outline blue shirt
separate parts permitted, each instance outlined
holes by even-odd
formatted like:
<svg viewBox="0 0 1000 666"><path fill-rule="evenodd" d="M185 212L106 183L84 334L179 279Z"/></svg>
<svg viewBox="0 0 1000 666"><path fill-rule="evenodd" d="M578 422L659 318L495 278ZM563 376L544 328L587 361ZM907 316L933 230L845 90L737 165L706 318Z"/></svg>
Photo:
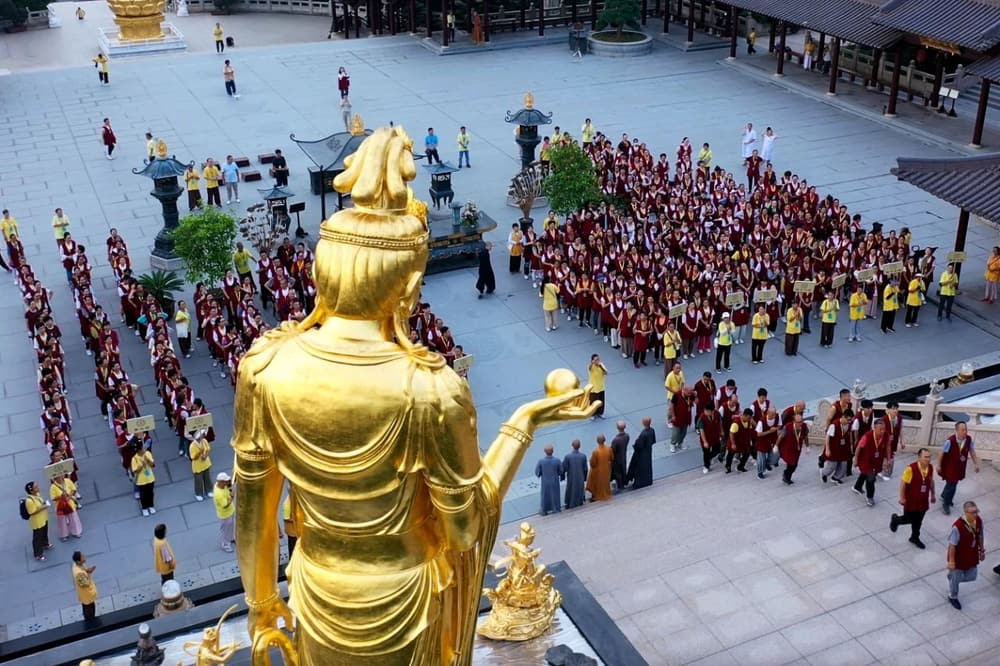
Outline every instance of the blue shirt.
<svg viewBox="0 0 1000 666"><path fill-rule="evenodd" d="M431 148L436 149L438 145L438 135L427 135L425 138L425 148Z"/></svg>
<svg viewBox="0 0 1000 666"><path fill-rule="evenodd" d="M239 173L237 164L235 162L231 163L226 162L220 167L224 177L224 182L229 183L234 183L239 181Z"/></svg>

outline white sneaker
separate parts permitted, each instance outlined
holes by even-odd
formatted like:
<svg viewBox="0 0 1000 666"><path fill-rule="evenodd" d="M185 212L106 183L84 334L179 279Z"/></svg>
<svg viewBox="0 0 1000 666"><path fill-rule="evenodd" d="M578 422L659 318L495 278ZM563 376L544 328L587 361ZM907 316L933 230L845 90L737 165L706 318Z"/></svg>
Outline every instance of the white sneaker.
<svg viewBox="0 0 1000 666"><path fill-rule="evenodd" d="M231 201L230 200L226 200L225 203L225 205L230 205L231 203Z"/></svg>
<svg viewBox="0 0 1000 666"><path fill-rule="evenodd" d="M238 198L236 198L235 201L236 203L240 203L240 199Z"/></svg>
<svg viewBox="0 0 1000 666"><path fill-rule="evenodd" d="M212 491L211 493L211 491L207 493L207 496L211 498L212 497L214 496Z"/></svg>
<svg viewBox="0 0 1000 666"><path fill-rule="evenodd" d="M704 467L702 472L704 474L702 475L710 473L709 472L709 469L705 468Z"/></svg>
<svg viewBox="0 0 1000 666"><path fill-rule="evenodd" d="M196 501L200 502L204 501L204 497L201 495L195 495L195 497Z"/></svg>
<svg viewBox="0 0 1000 666"><path fill-rule="evenodd" d="M144 517L148 517L150 514L149 510L148 509L144 509L142 510L142 514Z"/></svg>
<svg viewBox="0 0 1000 666"><path fill-rule="evenodd" d="M154 514L156 513L156 509L154 507L150 507L149 510L150 514Z"/></svg>

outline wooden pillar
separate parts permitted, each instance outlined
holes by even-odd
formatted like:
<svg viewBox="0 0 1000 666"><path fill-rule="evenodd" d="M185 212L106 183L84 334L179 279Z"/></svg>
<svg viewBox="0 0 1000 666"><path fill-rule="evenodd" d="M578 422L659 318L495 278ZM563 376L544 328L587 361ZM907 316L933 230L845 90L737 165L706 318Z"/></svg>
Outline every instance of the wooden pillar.
<svg viewBox="0 0 1000 666"><path fill-rule="evenodd" d="M483 13L481 21L484 41L489 44L490 40L490 35L492 26L489 12L490 10L488 4L489 0L483 0ZM469 13L471 14L471 4Z"/></svg>
<svg viewBox="0 0 1000 666"><path fill-rule="evenodd" d="M787 25L783 20L781 23L779 41L777 52L777 59L776 76L784 76L783 70L784 66L787 30Z"/></svg>
<svg viewBox="0 0 1000 666"><path fill-rule="evenodd" d="M768 49L769 53L773 53L775 49L775 39L776 35L775 26L775 20L772 20L769 27L769 38Z"/></svg>
<svg viewBox="0 0 1000 666"><path fill-rule="evenodd" d="M415 27L416 18L415 17L415 0L409 0L408 9L408 31L412 34L416 32Z"/></svg>
<svg viewBox="0 0 1000 666"><path fill-rule="evenodd" d="M544 36L544 0L538 0L538 8L539 36L542 37Z"/></svg>
<svg viewBox="0 0 1000 666"><path fill-rule="evenodd" d="M425 0L426 20L426 38L433 38L432 23L432 13L431 4L430 0Z"/></svg>
<svg viewBox="0 0 1000 666"><path fill-rule="evenodd" d="M826 33L820 33L819 41L815 60L814 65L816 69L820 69L822 64L826 46Z"/></svg>
<svg viewBox="0 0 1000 666"><path fill-rule="evenodd" d="M660 4L661 0L655 0L654 13L655 17L660 15Z"/></svg>
<svg viewBox="0 0 1000 666"><path fill-rule="evenodd" d="M954 249L955 252L965 252L966 240L970 216L968 209L962 208L960 212L956 234ZM955 274L960 277L961 271L962 263L955 263Z"/></svg>
<svg viewBox="0 0 1000 666"><path fill-rule="evenodd" d="M676 18L678 22L683 23L683 0L677 0L677 7Z"/></svg>
<svg viewBox="0 0 1000 666"><path fill-rule="evenodd" d="M694 43L694 28L695 0L689 0L687 28L687 43Z"/></svg>
<svg viewBox="0 0 1000 666"><path fill-rule="evenodd" d="M935 109L939 104L939 97L940 89L943 83L944 67L944 61L943 54L938 52L935 62L935 76L932 89L930 101L930 106Z"/></svg>
<svg viewBox="0 0 1000 666"><path fill-rule="evenodd" d="M355 38L360 38L360 18L358 14L358 7L359 6L355 5L353 13L353 20L355 32Z"/></svg>
<svg viewBox="0 0 1000 666"><path fill-rule="evenodd" d="M669 34L670 14L670 7L669 0L664 0L663 25L663 34ZM591 5L594 5L595 0L591 0Z"/></svg>
<svg viewBox="0 0 1000 666"><path fill-rule="evenodd" d="M343 13L344 35L345 40L350 38L350 8L347 0L343 0Z"/></svg>
<svg viewBox="0 0 1000 666"><path fill-rule="evenodd" d="M840 37L834 37L832 46L831 61L831 67L828 94L831 95L836 95L836 87L839 76L840 41Z"/></svg>
<svg viewBox="0 0 1000 666"><path fill-rule="evenodd" d="M894 56L894 64L890 87L889 100L886 111L887 117L895 117L900 77L902 65L902 45L897 45Z"/></svg>
<svg viewBox="0 0 1000 666"><path fill-rule="evenodd" d="M971 145L979 149L982 145L982 141L991 85L991 80L983 78L981 81L981 87Z"/></svg>
<svg viewBox="0 0 1000 666"><path fill-rule="evenodd" d="M447 23L447 17L449 8L449 4L448 0L441 0L441 6L442 36L441 41L442 47L449 47L449 31Z"/></svg>
<svg viewBox="0 0 1000 666"><path fill-rule="evenodd" d="M866 83L869 87L876 88L879 86L879 69L883 53L881 49L875 48L873 52L872 68L869 79Z"/></svg>
<svg viewBox="0 0 1000 666"><path fill-rule="evenodd" d="M520 29L523 30L526 28L526 9L525 4L523 1L520 6Z"/></svg>
<svg viewBox="0 0 1000 666"><path fill-rule="evenodd" d="M737 9L734 5L730 5L728 14L729 18L730 48L729 59L733 61L736 57L737 47L738 19L738 14Z"/></svg>
<svg viewBox="0 0 1000 666"><path fill-rule="evenodd" d="M591 30L596 30L597 14L596 4L596 0L590 0L591 14Z"/></svg>
<svg viewBox="0 0 1000 666"><path fill-rule="evenodd" d="M642 0L641 5L641 25L645 26L647 24L648 4L648 0ZM575 4L574 6L574 14L575 12Z"/></svg>
<svg viewBox="0 0 1000 666"><path fill-rule="evenodd" d="M577 0L571 0L571 29L576 29L572 27L577 23Z"/></svg>

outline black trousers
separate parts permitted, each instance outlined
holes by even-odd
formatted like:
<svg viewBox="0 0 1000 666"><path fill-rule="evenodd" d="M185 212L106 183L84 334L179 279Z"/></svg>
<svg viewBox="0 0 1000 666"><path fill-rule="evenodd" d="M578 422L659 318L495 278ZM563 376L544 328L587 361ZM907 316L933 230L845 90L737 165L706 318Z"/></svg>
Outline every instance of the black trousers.
<svg viewBox="0 0 1000 666"><path fill-rule="evenodd" d="M109 83L108 74L109 73L105 72L99 71L99 81L102 83L107 84Z"/></svg>
<svg viewBox="0 0 1000 666"><path fill-rule="evenodd" d="M894 324L897 310L883 310L881 321L881 331L886 332L894 330Z"/></svg>
<svg viewBox="0 0 1000 666"><path fill-rule="evenodd" d="M937 316L939 320L944 316L950 320L955 296L950 296L941 295L939 298L939 302Z"/></svg>
<svg viewBox="0 0 1000 666"><path fill-rule="evenodd" d="M717 370L723 369L730 370L730 358L732 345L718 345L716 351L716 361L715 366Z"/></svg>
<svg viewBox="0 0 1000 666"><path fill-rule="evenodd" d="M821 325L820 346L829 346L833 344L835 328L836 324L823 322Z"/></svg>
<svg viewBox="0 0 1000 666"><path fill-rule="evenodd" d="M703 446L702 448L703 460L703 466L706 470L711 468L711 462L714 457L714 449L710 447L707 448Z"/></svg>
<svg viewBox="0 0 1000 666"><path fill-rule="evenodd" d="M437 148L426 148L425 151L427 162L427 164L431 164L436 161L439 164L441 164Z"/></svg>
<svg viewBox="0 0 1000 666"><path fill-rule="evenodd" d="M201 198L200 190L196 189L192 190L187 190L189 211L192 211L196 209Z"/></svg>
<svg viewBox="0 0 1000 666"><path fill-rule="evenodd" d="M905 324L913 324L917 323L918 316L919 314L920 306L907 305L906 308L905 320Z"/></svg>
<svg viewBox="0 0 1000 666"><path fill-rule="evenodd" d="M785 333L785 354L792 356L797 355L800 337L800 334L791 334Z"/></svg>
<svg viewBox="0 0 1000 666"><path fill-rule="evenodd" d="M182 354L186 355L190 353L192 344L192 340L190 331L187 336L183 337L178 337L179 346Z"/></svg>
<svg viewBox="0 0 1000 666"><path fill-rule="evenodd" d="M173 572L170 572L165 574L161 574L161 585L166 582L174 579L174 575Z"/></svg>
<svg viewBox="0 0 1000 666"><path fill-rule="evenodd" d="M861 473L854 485L854 489L860 492L863 485L868 499L874 499L875 493L875 473L867 474Z"/></svg>
<svg viewBox="0 0 1000 666"><path fill-rule="evenodd" d="M217 53L222 53L224 52L225 44L223 40L216 40L215 43Z"/></svg>
<svg viewBox="0 0 1000 666"><path fill-rule="evenodd" d="M41 557L49 544L48 531L48 524L32 530L32 543L33 553L36 558Z"/></svg>
<svg viewBox="0 0 1000 666"><path fill-rule="evenodd" d="M228 80L224 82L227 95L232 96L236 94L236 85L234 80Z"/></svg>
<svg viewBox="0 0 1000 666"><path fill-rule="evenodd" d="M896 520L896 525L911 525L911 539L919 539L922 524L926 511L910 511L904 510L901 517Z"/></svg>
<svg viewBox="0 0 1000 666"><path fill-rule="evenodd" d="M139 496L140 504L142 509L148 509L154 506L154 488L155 482L137 486L139 491Z"/></svg>
<svg viewBox="0 0 1000 666"><path fill-rule="evenodd" d="M215 205L221 207L220 187L209 187L206 189L207 201L208 205Z"/></svg>
<svg viewBox="0 0 1000 666"><path fill-rule="evenodd" d="M792 476L797 468L797 464L786 464L786 465L782 473L783 479L786 483L792 483Z"/></svg>
<svg viewBox="0 0 1000 666"><path fill-rule="evenodd" d="M81 604L83 615L84 620L87 621L92 620L96 618L96 601L88 604Z"/></svg>
<svg viewBox="0 0 1000 666"><path fill-rule="evenodd" d="M751 339L751 360L759 362L763 361L763 351L766 340Z"/></svg>
<svg viewBox="0 0 1000 666"><path fill-rule="evenodd" d="M510 255L509 260L509 272L513 274L518 273L520 269L521 261L521 255Z"/></svg>
<svg viewBox="0 0 1000 666"><path fill-rule="evenodd" d="M604 414L605 410L605 391L601 391L599 392L591 392L591 402L601 401L601 404L596 411L594 415L600 416Z"/></svg>
<svg viewBox="0 0 1000 666"><path fill-rule="evenodd" d="M747 462L751 453L747 452L743 452L738 454L738 463L737 469L740 471L745 471ZM728 450L725 459L725 467L727 471L731 470L733 460L737 455L736 451Z"/></svg>

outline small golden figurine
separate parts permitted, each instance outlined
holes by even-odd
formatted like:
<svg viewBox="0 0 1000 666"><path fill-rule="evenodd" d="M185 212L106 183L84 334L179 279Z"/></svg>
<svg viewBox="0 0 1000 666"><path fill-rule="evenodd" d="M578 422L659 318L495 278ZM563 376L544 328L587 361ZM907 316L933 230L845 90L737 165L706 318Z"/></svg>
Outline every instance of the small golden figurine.
<svg viewBox="0 0 1000 666"><path fill-rule="evenodd" d="M321 224L314 262L316 307L302 323L286 322L259 339L241 361L237 382L234 426L235 476L241 492L236 514L237 546L255 665L265 664L268 645L280 647L285 666L464 666L470 664L483 577L496 538L502 501L538 427L593 416L590 392L567 369L558 374L545 397L517 408L484 454L480 452L475 409L469 387L438 354L409 339L408 318L418 300L429 251L425 207L414 200L407 183L416 177L411 138L399 126L379 129L366 138L333 181L338 192L350 191L354 206L337 212ZM287 606L277 587L278 559L277 515L286 481L294 495L294 519L300 533L290 562Z"/></svg>
<svg viewBox="0 0 1000 666"><path fill-rule="evenodd" d="M215 627L208 627L204 629L202 641L187 642L183 644L183 649L186 654L196 657L195 666L211 666L215 664L225 664L241 646L240 641L235 641L225 646L220 646L221 633L222 625L228 615L239 606L233 604L219 619ZM197 649L193 653L191 649Z"/></svg>
<svg viewBox="0 0 1000 666"><path fill-rule="evenodd" d="M562 601L561 593L553 587L554 577L546 571L546 567L536 563L542 550L532 547L536 531L525 521L520 526L519 537L504 542L512 552L491 565L496 572L507 571L494 590L484 589L483 594L489 598L492 604L490 615L476 630L479 634L495 640L522 641L534 638L542 634L551 626L555 613Z"/></svg>

